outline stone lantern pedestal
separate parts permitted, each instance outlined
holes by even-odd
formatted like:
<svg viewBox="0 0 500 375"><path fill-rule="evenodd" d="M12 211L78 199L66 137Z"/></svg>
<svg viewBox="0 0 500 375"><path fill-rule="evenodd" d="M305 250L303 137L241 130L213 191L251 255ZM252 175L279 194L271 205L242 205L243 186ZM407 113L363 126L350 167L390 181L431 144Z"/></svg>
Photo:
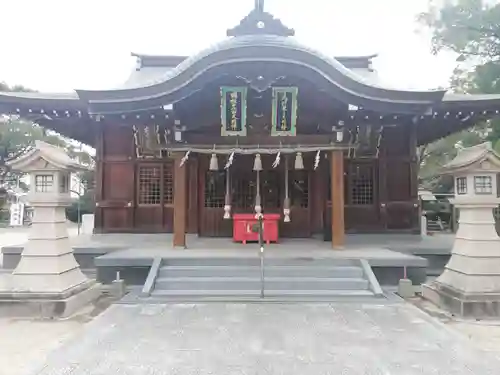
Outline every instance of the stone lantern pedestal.
<svg viewBox="0 0 500 375"><path fill-rule="evenodd" d="M28 153L9 163L12 168L30 174L30 186L29 201L34 210L34 214L28 240L24 247L19 264L12 273L0 281L0 303L10 305L16 315L33 315L45 317L63 317L68 316L95 299L100 295L100 286L84 275L74 257L67 230L65 208L71 203L70 188L71 173L83 169L80 165L75 163L63 150L42 142L37 142L35 147Z"/></svg>
<svg viewBox="0 0 500 375"><path fill-rule="evenodd" d="M493 209L499 206L500 200L497 196L497 175L500 170L500 157L492 150L490 142L476 146L462 150L455 159L445 166L445 171L454 175L455 179L455 198L451 201L459 210L459 225L450 259L443 272L434 282L423 286L423 297L455 314L467 317L500 317L500 239L496 231Z"/></svg>

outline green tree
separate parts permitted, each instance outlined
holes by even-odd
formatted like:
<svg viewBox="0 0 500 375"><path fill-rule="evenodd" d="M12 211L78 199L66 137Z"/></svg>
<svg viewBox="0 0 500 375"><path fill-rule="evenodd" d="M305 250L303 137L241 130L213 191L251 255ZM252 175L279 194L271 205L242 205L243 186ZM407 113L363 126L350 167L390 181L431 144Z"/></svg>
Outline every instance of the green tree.
<svg viewBox="0 0 500 375"><path fill-rule="evenodd" d="M456 52L458 66L455 70L451 82L453 90L457 92L467 93L500 94L500 4L491 4L491 1L475 0L458 0L431 4L428 11L419 15L419 21L432 30L432 51L435 55L444 50ZM420 175L422 182L430 182L435 185L440 185L439 167L456 155L457 150L461 147L471 146L486 140L492 141L496 150L500 151L500 121L494 120L477 125L471 130L454 134L424 147Z"/></svg>
<svg viewBox="0 0 500 375"><path fill-rule="evenodd" d="M94 205L94 169L95 163L91 149L87 146L70 139L64 137L57 133L18 116L6 115L0 115L0 211L3 205L2 201L6 201L8 189L17 185L26 191L27 187L21 181L22 174L8 168L6 161L18 157L30 149L36 140L41 140L65 149L71 157L90 169L77 174L77 183L71 187L73 191L78 192L78 199L67 211L68 218L77 222L77 206L81 214L93 212ZM21 86L10 86L0 81L0 91L12 91L29 92L34 91Z"/></svg>
<svg viewBox="0 0 500 375"><path fill-rule="evenodd" d="M0 186L7 186L16 184L21 176L20 173L10 170L6 164L7 160L15 158L26 152L29 148L33 146L36 140L42 140L49 143L63 148L74 158L83 164L92 167L94 162L89 150L78 143L63 137L59 134L30 121L17 116L7 115L0 115ZM9 87L7 84L0 82L0 91L18 91L27 92L34 91L21 86L17 86Z"/></svg>

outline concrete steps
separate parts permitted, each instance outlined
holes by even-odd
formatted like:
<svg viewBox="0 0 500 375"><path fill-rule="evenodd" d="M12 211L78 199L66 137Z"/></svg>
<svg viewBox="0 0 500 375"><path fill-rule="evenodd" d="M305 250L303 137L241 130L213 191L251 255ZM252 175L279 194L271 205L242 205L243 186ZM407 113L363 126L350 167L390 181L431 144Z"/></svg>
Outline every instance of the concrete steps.
<svg viewBox="0 0 500 375"><path fill-rule="evenodd" d="M235 266L229 267L227 266L218 265L214 266L176 266L162 267L159 272L158 278L195 277L213 277L214 275L224 277L256 277L260 278L260 267L252 266ZM354 277L363 278L363 272L361 268L352 266L336 267L317 266L315 267L307 267L297 265L293 266L269 266L265 268L265 275L268 277L286 277L291 275L295 275L305 277L327 278L332 277Z"/></svg>
<svg viewBox="0 0 500 375"><path fill-rule="evenodd" d="M260 259L254 258L187 258L169 259L157 263L159 268L151 270L151 289L145 293L153 299L192 300L225 298L229 300L243 298L259 298L261 293L261 278ZM358 260L291 258L271 258L264 261L264 293L266 298L280 299L289 299L320 300L336 298L374 298L379 295L380 288L369 267Z"/></svg>
<svg viewBox="0 0 500 375"><path fill-rule="evenodd" d="M215 276L213 277L183 277L161 278L157 279L155 289L166 290L221 290L225 289L230 290L260 290L260 279L257 277L225 277ZM265 277L265 285L266 289L277 290L292 290L302 288L306 290L364 290L368 288L368 281L360 278L325 278L303 277L292 276L290 277Z"/></svg>

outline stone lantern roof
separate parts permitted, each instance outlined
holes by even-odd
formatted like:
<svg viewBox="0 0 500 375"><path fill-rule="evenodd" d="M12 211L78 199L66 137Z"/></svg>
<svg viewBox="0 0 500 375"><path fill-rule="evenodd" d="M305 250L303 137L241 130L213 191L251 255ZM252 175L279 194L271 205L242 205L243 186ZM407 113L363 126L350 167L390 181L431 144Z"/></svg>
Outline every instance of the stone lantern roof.
<svg viewBox="0 0 500 375"><path fill-rule="evenodd" d="M500 155L494 151L491 142L485 142L481 144L463 149L458 152L457 156L443 167L443 173L450 174L454 174L462 172L471 172L476 171L496 173L500 172Z"/></svg>
<svg viewBox="0 0 500 375"><path fill-rule="evenodd" d="M89 169L71 158L63 149L45 142L37 140L33 148L24 154L17 158L7 162L7 165L13 169L23 171L27 171L35 169L53 168L70 171L81 171ZM45 161L45 164L39 162L40 160Z"/></svg>

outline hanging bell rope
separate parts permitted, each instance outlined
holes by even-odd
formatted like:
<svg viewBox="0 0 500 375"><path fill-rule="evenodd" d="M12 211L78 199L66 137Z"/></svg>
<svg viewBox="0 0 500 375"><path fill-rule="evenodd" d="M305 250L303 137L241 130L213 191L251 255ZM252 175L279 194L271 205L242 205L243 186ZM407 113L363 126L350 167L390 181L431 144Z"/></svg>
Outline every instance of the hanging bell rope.
<svg viewBox="0 0 500 375"><path fill-rule="evenodd" d="M157 125L156 124L155 129L157 144L159 145L161 144L161 140L160 129L159 125Z"/></svg>
<svg viewBox="0 0 500 375"><path fill-rule="evenodd" d="M230 182L231 184L230 173L230 169L226 167L226 188L225 197L224 214L223 219L230 219L231 217L231 189Z"/></svg>
<svg viewBox="0 0 500 375"><path fill-rule="evenodd" d="M304 169L304 163L303 161L302 152L297 152L295 160L295 170L300 170Z"/></svg>
<svg viewBox="0 0 500 375"><path fill-rule="evenodd" d="M138 130L136 126L134 124L133 129L133 135L135 147L136 157L138 158L140 155L139 146L140 148L138 137Z"/></svg>
<svg viewBox="0 0 500 375"><path fill-rule="evenodd" d="M215 171L219 170L218 163L217 155L214 152L211 157L209 168L210 171Z"/></svg>
<svg viewBox="0 0 500 375"><path fill-rule="evenodd" d="M164 140L166 145L170 144L169 143L168 138L168 131L165 127L163 134Z"/></svg>
<svg viewBox="0 0 500 375"><path fill-rule="evenodd" d="M256 187L255 208L256 218L259 218L262 213L262 209L260 191L260 172L262 169L262 162L260 154L256 154L254 162L254 165L253 170L256 171Z"/></svg>
<svg viewBox="0 0 500 375"><path fill-rule="evenodd" d="M289 157L285 156L285 177L284 181L285 185L285 195L283 207L284 220L285 224L291 221L290 216L290 211L291 213L290 206L291 206L289 196L289 175L288 162L288 158Z"/></svg>
<svg viewBox="0 0 500 375"><path fill-rule="evenodd" d="M255 211L256 215L255 216L257 219L261 217L262 211L261 199L260 192L260 170L256 170L256 188L255 207Z"/></svg>

